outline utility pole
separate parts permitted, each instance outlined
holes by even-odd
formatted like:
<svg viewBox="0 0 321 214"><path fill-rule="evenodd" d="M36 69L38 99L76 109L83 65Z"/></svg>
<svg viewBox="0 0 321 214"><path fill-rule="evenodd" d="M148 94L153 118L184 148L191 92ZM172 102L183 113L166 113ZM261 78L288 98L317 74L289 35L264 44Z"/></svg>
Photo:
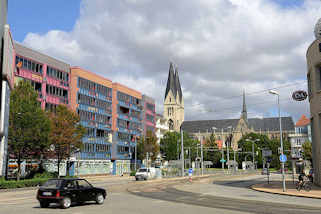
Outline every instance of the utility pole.
<svg viewBox="0 0 321 214"><path fill-rule="evenodd" d="M221 150L222 156L222 160L224 160L224 152L223 145L223 141L222 139ZM222 161L222 169L224 172L224 161ZM223 140L223 127L222 129L222 135L221 136Z"/></svg>
<svg viewBox="0 0 321 214"><path fill-rule="evenodd" d="M234 160L233 167L235 172L236 170L236 165L235 167L236 162L235 158L236 160L236 153L235 149L233 149L234 153Z"/></svg>
<svg viewBox="0 0 321 214"><path fill-rule="evenodd" d="M135 165L135 171L137 171L137 138L135 135L135 162L134 167Z"/></svg>
<svg viewBox="0 0 321 214"><path fill-rule="evenodd" d="M184 177L184 164L185 166L184 161L185 163L184 158L184 151L183 136L183 130L181 126L181 152L182 166L182 177Z"/></svg>
<svg viewBox="0 0 321 214"><path fill-rule="evenodd" d="M283 147L283 143L282 126L281 118L280 103L279 99L280 95L279 92L278 92L274 90L270 90L269 93L275 95L277 95L278 112L279 116L280 133L280 138L281 150L281 154L283 158L284 155ZM286 191L285 176L284 167L284 163L282 160L281 165L282 169L283 191L284 192Z"/></svg>
<svg viewBox="0 0 321 214"><path fill-rule="evenodd" d="M203 156L203 144L200 136L201 151L201 174L203 177L204 171ZM207 130L206 134L208 132ZM200 130L199 133L200 135Z"/></svg>
<svg viewBox="0 0 321 214"><path fill-rule="evenodd" d="M253 166L253 171L255 169L255 165L254 164L255 164L255 160L253 159L255 159L254 154L254 141L252 141L252 154L253 160L252 158L253 163L252 162Z"/></svg>
<svg viewBox="0 0 321 214"><path fill-rule="evenodd" d="M227 141L227 162L228 172L230 168L229 159L229 141L230 141L228 136Z"/></svg>

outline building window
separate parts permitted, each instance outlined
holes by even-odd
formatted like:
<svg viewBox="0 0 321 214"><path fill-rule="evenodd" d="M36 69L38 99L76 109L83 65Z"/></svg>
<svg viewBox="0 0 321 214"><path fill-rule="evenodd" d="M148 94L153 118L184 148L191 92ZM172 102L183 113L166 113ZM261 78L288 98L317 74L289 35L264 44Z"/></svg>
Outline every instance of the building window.
<svg viewBox="0 0 321 214"><path fill-rule="evenodd" d="M124 142L129 141L129 134L118 132L118 139L121 141L126 141Z"/></svg>
<svg viewBox="0 0 321 214"><path fill-rule="evenodd" d="M146 114L146 120L150 121L150 122L154 123L154 116L150 115L151 114Z"/></svg>
<svg viewBox="0 0 321 214"><path fill-rule="evenodd" d="M129 121L124 120L120 119L118 119L118 127L125 128L125 129L129 129Z"/></svg>
<svg viewBox="0 0 321 214"><path fill-rule="evenodd" d="M110 145L100 144L96 144L96 152L110 152Z"/></svg>
<svg viewBox="0 0 321 214"><path fill-rule="evenodd" d="M48 111L52 112L56 112L57 105L53 104L47 102L45 105L45 110Z"/></svg>
<svg viewBox="0 0 321 214"><path fill-rule="evenodd" d="M174 124L172 120L170 119L168 122L169 130L174 130Z"/></svg>
<svg viewBox="0 0 321 214"><path fill-rule="evenodd" d="M309 98L312 94L312 89L311 86L312 88L311 82L311 78L310 71L307 76L308 84L308 92Z"/></svg>
<svg viewBox="0 0 321 214"><path fill-rule="evenodd" d="M42 74L42 65L33 61L20 56L16 56L16 63L17 65L20 61L22 65L22 68L33 72Z"/></svg>
<svg viewBox="0 0 321 214"><path fill-rule="evenodd" d="M153 112L155 111L155 105L153 104L147 103L146 106L147 109Z"/></svg>
<svg viewBox="0 0 321 214"><path fill-rule="evenodd" d="M117 149L118 153L128 153L129 151L129 147L127 146L118 146Z"/></svg>

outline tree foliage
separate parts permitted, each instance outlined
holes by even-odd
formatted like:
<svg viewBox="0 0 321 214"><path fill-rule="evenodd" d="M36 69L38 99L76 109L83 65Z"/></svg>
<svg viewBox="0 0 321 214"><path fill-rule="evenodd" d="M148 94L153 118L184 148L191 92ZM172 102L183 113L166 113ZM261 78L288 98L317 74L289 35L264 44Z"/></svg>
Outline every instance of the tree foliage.
<svg viewBox="0 0 321 214"><path fill-rule="evenodd" d="M156 160L158 153L159 155L160 148L157 142L157 138L155 134L151 131L147 131L146 136L141 138L139 142L138 141L137 149L138 159L142 160L146 158L147 156L147 152L152 154L151 158L153 162L154 161Z"/></svg>
<svg viewBox="0 0 321 214"><path fill-rule="evenodd" d="M239 166L243 160L244 162L246 156L248 161L252 161L252 142L250 141L246 141L246 139L250 139L252 140L259 139L259 141L258 142L254 142L254 149L255 159L258 163L258 167L263 167L262 149L268 149L272 151L272 153L270 167L279 168L280 166L279 156L278 149L280 146L280 140L278 139L269 139L266 135L262 135L254 133L250 133L242 137L238 143L238 147L242 149L242 153L238 155L238 160ZM289 157L289 153L285 151L289 151L291 146L289 142L283 139L283 143L284 153L285 154ZM247 152L249 153L244 153Z"/></svg>
<svg viewBox="0 0 321 214"><path fill-rule="evenodd" d="M21 175L20 166L23 159L30 158L38 156L48 148L49 142L50 122L47 116L40 106L39 102L37 101L38 93L36 92L28 81L20 81L18 85L12 90L10 98L9 128L8 139L8 146L9 154L12 154L17 160L18 165L18 169L17 180L19 180Z"/></svg>
<svg viewBox="0 0 321 214"><path fill-rule="evenodd" d="M302 145L303 153L303 159L306 160L310 160L312 163L312 146L311 142L308 141L306 142Z"/></svg>
<svg viewBox="0 0 321 214"><path fill-rule="evenodd" d="M50 113L51 129L50 136L50 140L54 147L55 154L57 158L58 162L58 176L59 174L61 160L65 159L69 160L69 159L74 153L79 151L82 147L82 139L86 131L84 127L79 124L80 119L76 112L70 111L66 106L60 105L56 108L56 112ZM68 176L69 170L69 166L68 161L66 169Z"/></svg>
<svg viewBox="0 0 321 214"><path fill-rule="evenodd" d="M165 156L165 160L177 160L179 156L180 158L181 152L181 134L177 132L167 132L161 140L160 144L161 152L162 155ZM184 132L183 136L183 140L185 153L186 156L188 154L185 158L186 159L190 157L193 162L197 156L197 144L199 144L199 142L191 137L186 133ZM191 151L189 155L188 152L186 151Z"/></svg>

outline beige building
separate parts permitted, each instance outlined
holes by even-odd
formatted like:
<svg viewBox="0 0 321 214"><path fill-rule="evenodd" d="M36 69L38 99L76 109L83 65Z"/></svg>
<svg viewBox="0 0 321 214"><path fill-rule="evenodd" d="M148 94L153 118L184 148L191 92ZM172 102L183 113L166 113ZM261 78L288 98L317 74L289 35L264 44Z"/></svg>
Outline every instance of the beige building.
<svg viewBox="0 0 321 214"><path fill-rule="evenodd" d="M315 36L316 38L309 47L306 54L307 62L307 73L308 87L308 91L310 106L310 119L311 123L312 143L312 150L314 174L314 183L321 186L321 134L320 129L321 131L321 20L320 18L315 27Z"/></svg>
<svg viewBox="0 0 321 214"><path fill-rule="evenodd" d="M174 68L173 63L170 63L169 73L168 78L165 94L164 103L164 111L163 115L165 119L170 131L175 131L179 132L180 130L181 125L184 120L184 101L180 83L178 74L178 70L176 66L175 73L174 72Z"/></svg>

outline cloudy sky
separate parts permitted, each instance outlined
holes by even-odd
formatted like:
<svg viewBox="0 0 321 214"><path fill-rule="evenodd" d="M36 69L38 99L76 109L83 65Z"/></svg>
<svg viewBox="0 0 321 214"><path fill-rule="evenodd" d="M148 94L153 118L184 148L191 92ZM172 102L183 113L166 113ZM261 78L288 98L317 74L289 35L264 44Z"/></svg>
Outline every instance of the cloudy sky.
<svg viewBox="0 0 321 214"><path fill-rule="evenodd" d="M313 32L314 25L321 16L321 2L317 0L167 0L158 1L152 0L119 0L115 1L97 0L83 0L29 1L21 7L21 0L10 0L8 20L15 39L23 44L60 59L72 65L79 66L140 91L154 98L157 104L157 111L161 114L170 60L178 66L185 103L185 120L236 118L240 116L243 90L245 89L248 112L248 117L269 117L277 115L276 97L268 94L267 89L274 88L279 91L283 116L293 116L295 121L303 113L309 115L309 102L296 102L291 99L292 92L299 89L306 90L306 61L305 56L307 48L314 39Z"/></svg>

